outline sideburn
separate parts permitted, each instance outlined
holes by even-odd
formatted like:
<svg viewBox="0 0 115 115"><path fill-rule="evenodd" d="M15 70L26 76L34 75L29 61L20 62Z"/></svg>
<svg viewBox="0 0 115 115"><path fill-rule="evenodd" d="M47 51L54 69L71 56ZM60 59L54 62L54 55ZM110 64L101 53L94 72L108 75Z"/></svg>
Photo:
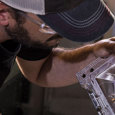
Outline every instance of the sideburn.
<svg viewBox="0 0 115 115"><path fill-rule="evenodd" d="M21 24L25 23L26 19L22 16L20 12L23 12L16 9L10 8L7 9L0 11L3 12L9 12L13 19L17 21L19 23L17 24Z"/></svg>
<svg viewBox="0 0 115 115"><path fill-rule="evenodd" d="M29 42L30 40L30 39L28 35L28 32L23 28L23 24L24 24L26 20L20 13L21 11L11 8L10 8L5 11L9 12L13 19L16 20L17 24L12 28L9 28L9 26L6 26L5 29L8 35L13 39L19 42L20 43L24 44L28 43L31 43ZM26 44L28 45L30 44Z"/></svg>
<svg viewBox="0 0 115 115"><path fill-rule="evenodd" d="M6 31L9 36L16 41L18 41L20 43L29 47L34 47L44 49L52 49L52 47L46 45L48 44L44 43L44 44L39 41L32 41L32 40L29 35L27 30L24 28L23 29L23 24L24 24L26 20L24 16L20 14L21 11L13 9L9 9L8 12L10 12L11 15L14 20L16 20L17 24L12 28L9 28L7 25L5 28Z"/></svg>

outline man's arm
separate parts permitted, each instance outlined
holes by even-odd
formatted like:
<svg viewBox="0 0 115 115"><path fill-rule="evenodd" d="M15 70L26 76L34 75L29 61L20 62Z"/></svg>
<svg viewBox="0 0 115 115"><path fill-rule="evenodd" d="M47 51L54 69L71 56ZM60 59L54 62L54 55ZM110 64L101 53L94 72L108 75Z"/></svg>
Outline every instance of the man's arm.
<svg viewBox="0 0 115 115"><path fill-rule="evenodd" d="M17 62L19 66L19 67L26 78L32 82L38 85L48 87L58 87L70 85L76 83L77 83L76 74L76 73L82 69L92 61L96 59L98 57L104 57L109 56L110 53L114 53L115 45L115 41L114 43L115 38L110 38L112 39L102 40L94 44L92 44L75 49L71 50L67 50L60 48L54 48L50 56L44 59L37 61L30 61L24 60L18 57L17 58Z"/></svg>

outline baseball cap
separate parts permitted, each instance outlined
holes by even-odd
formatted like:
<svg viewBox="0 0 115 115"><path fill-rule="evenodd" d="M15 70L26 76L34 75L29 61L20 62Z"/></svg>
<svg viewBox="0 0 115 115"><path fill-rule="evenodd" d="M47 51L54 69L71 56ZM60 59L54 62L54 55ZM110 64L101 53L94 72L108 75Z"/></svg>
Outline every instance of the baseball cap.
<svg viewBox="0 0 115 115"><path fill-rule="evenodd" d="M71 40L79 42L86 42L94 40L96 40L105 34L109 28L110 28L114 21L114 19L113 15L102 0L59 0L0 0L3 2L12 7L23 11L35 13L36 14L48 25L62 36ZM49 2L49 5L45 5L48 4Z"/></svg>

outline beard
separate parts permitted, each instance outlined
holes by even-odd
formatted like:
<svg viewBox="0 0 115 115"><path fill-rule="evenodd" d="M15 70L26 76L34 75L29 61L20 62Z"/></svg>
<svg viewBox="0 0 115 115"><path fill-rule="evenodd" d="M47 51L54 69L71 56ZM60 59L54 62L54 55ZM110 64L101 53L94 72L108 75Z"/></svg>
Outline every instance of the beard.
<svg viewBox="0 0 115 115"><path fill-rule="evenodd" d="M32 37L31 39L30 37L27 30L25 29L21 26L19 25L21 24L16 24L14 28L11 29L7 27L5 29L7 33L10 37L16 41L17 41L22 44L28 46L26 47L31 47L45 49L51 49L58 46L58 44L52 46L48 46L47 42L49 41L60 37L60 35L57 35L57 34L49 38L48 39L46 42L42 43L38 40L39 41L32 41ZM39 36L38 37L39 39Z"/></svg>

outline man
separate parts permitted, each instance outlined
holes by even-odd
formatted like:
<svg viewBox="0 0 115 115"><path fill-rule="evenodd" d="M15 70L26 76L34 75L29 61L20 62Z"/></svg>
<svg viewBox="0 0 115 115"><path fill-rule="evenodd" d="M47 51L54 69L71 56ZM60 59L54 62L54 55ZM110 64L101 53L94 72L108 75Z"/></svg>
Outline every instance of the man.
<svg viewBox="0 0 115 115"><path fill-rule="evenodd" d="M58 36L48 27L43 25L43 21L39 19L36 15L29 13L24 12L32 12L37 14L41 14L36 12L31 9L26 9L26 7L21 7L17 6L20 5L25 6L28 2L35 3L34 6L39 4L32 1L34 0L29 1L23 0L2 0L3 3L0 4L0 29L1 51L1 74L2 74L1 78L5 78L9 72L9 68L11 68L12 62L18 53L17 61L23 74L24 74L27 79L38 85L49 87L56 87L69 85L77 82L75 74L87 65L91 61L95 59L99 56L104 57L109 56L109 53L114 53L114 45L115 43L113 38L106 40L101 41L97 43L85 46L77 49L71 50L67 50L60 48L54 48L52 51L51 48L57 46L58 42ZM79 17L80 24L78 20L76 21L68 21L69 18L68 15L64 16L66 12L59 14L61 18L67 21L71 26L66 25L65 21L61 20L55 15L50 15L45 21L44 16L38 16L49 24L49 25L63 36L76 41L87 41L95 39L103 35L109 28L112 24L113 20L110 14L102 5L99 0L86 0L86 2L80 2L81 0L79 2L80 8L77 4L74 6L75 10ZM53 25L48 23L52 17L55 17L54 23ZM89 11L95 10L95 12L86 13L85 6L87 9L92 8ZM83 19L85 13L86 19L90 19L82 24ZM33 21L33 19L41 24L36 25L36 21ZM74 10L71 10L71 8L67 8L68 11L69 9L73 12ZM73 29L76 22L76 29ZM69 14L73 15L70 11ZM58 26L63 25L61 28ZM78 11L83 12L81 13L77 12ZM2 79L2 83L5 79ZM83 32L84 28L86 30ZM57 24L55 21L58 21ZM96 6L94 9L94 5ZM56 27L58 27L58 31L57 29ZM93 6L93 10L92 7L90 7ZM80 15L83 14L83 18L82 15ZM77 18L75 14L76 19ZM42 25L40 26L37 25ZM54 27L55 24L55 28Z"/></svg>
<svg viewBox="0 0 115 115"><path fill-rule="evenodd" d="M54 5L48 5L46 13L44 16L43 8L44 4L42 0L33 2L33 1L24 0L16 1L18 0L11 1L13 0L1 0L0 7L0 23L1 35L0 39L1 43L1 73L1 85L7 75L8 74L15 57L18 53L17 62L20 69L26 78L30 81L38 85L48 87L56 87L69 85L77 82L76 76L74 75L89 63L98 57L106 57L110 55L110 53L114 53L115 43L115 38L112 38L105 40L79 48L72 50L66 50L62 48L54 48L59 44L60 36L56 32L63 36L75 41L81 41L81 42L94 40L101 36L109 29L113 22L112 14L104 5L104 3L99 0L87 0L83 1L81 0L68 2L60 0L59 2L63 5L61 6L58 3L56 8L55 6L55 10L52 10L56 4L52 1ZM44 23L43 20L49 25L47 27ZM66 2L67 6L63 6L65 2ZM50 25L55 31L54 31L49 27ZM62 8L58 9L59 6ZM80 8L81 12L79 13ZM80 13L82 12L83 16ZM71 7L67 7L70 5ZM39 14L38 16L35 14ZM62 6L64 7L63 10ZM62 26L60 25L65 24ZM55 13L60 12L61 13ZM79 18L79 20L76 19ZM90 7L90 12L89 10Z"/></svg>

